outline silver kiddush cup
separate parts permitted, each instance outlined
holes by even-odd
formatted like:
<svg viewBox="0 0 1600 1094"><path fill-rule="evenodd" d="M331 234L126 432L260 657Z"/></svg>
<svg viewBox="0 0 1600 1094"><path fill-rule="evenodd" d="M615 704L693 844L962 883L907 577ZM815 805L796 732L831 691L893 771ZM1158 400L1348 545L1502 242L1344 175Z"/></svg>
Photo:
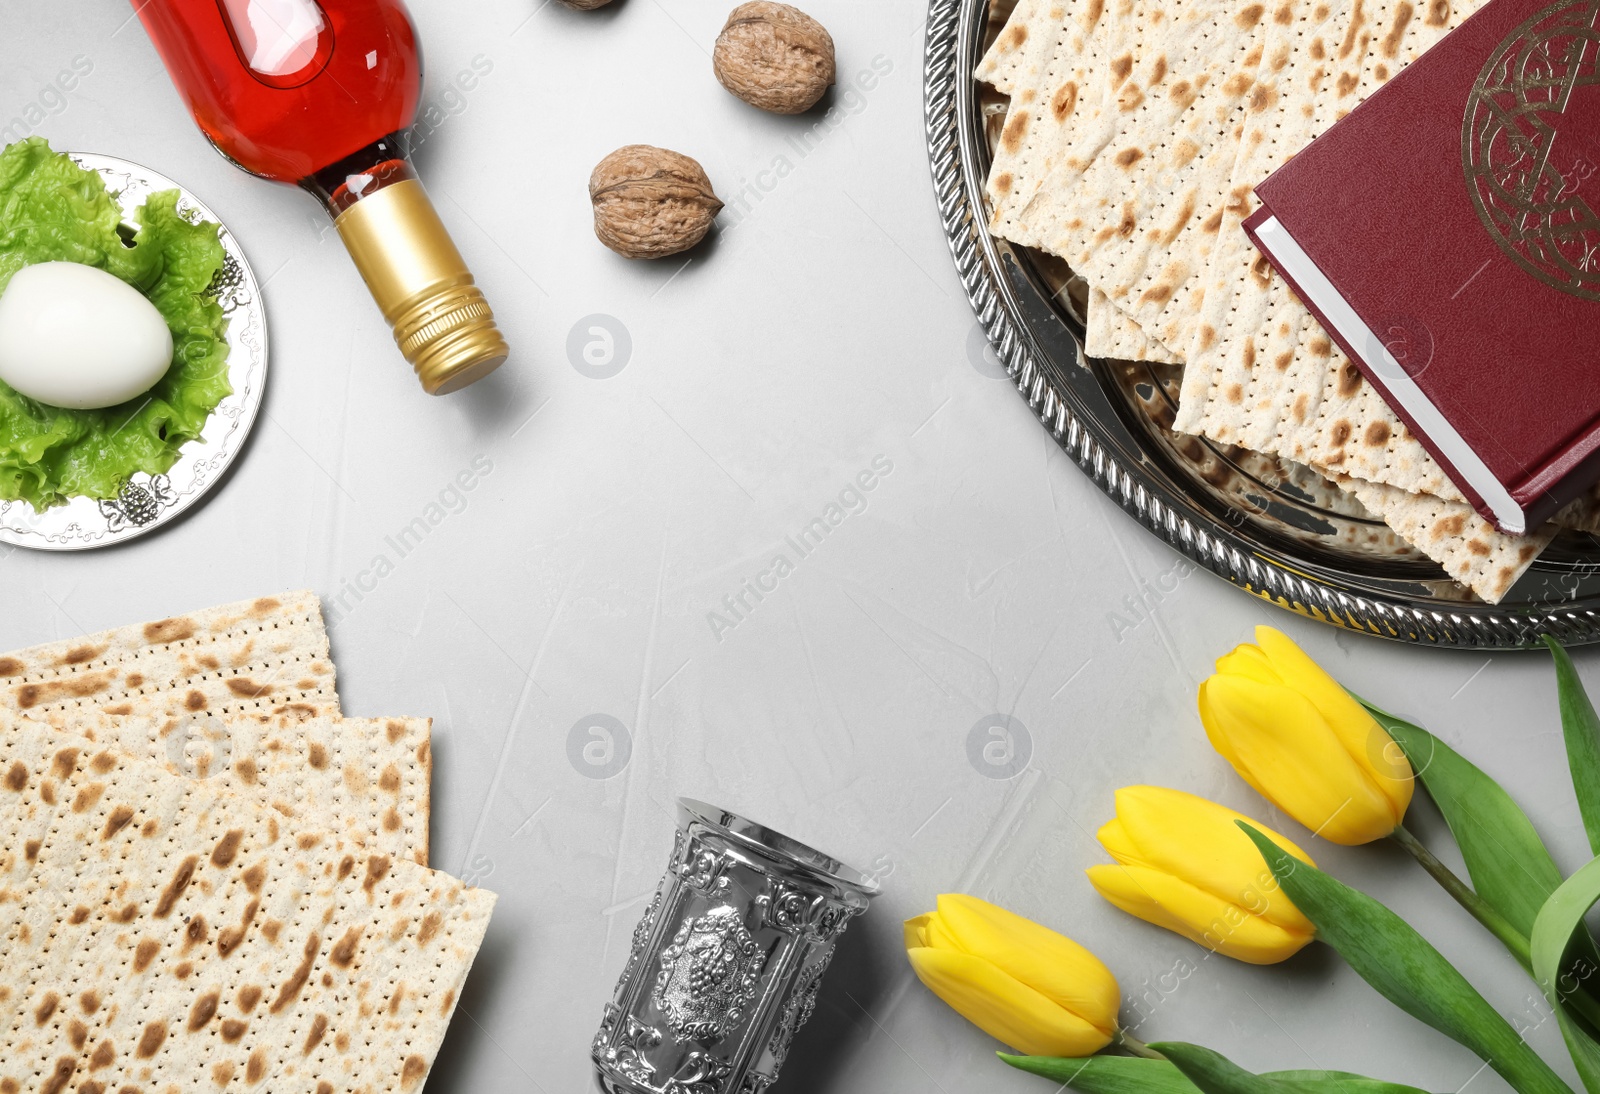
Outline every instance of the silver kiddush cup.
<svg viewBox="0 0 1600 1094"><path fill-rule="evenodd" d="M835 859L743 817L697 801L680 798L678 827L669 868L634 932L630 955L591 1049L599 1085L604 1094L762 1094L776 1079L795 1034L812 1014L821 978L850 919L866 910L876 882Z"/></svg>

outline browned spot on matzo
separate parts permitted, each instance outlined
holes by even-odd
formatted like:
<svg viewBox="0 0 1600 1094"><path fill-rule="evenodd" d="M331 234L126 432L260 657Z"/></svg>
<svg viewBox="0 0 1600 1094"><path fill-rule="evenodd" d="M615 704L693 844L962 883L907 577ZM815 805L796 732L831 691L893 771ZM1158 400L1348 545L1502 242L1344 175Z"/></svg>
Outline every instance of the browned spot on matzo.
<svg viewBox="0 0 1600 1094"><path fill-rule="evenodd" d="M212 865L220 868L226 867L232 863L237 855L244 834L242 829L229 829L215 846L210 857Z"/></svg>
<svg viewBox="0 0 1600 1094"><path fill-rule="evenodd" d="M269 1008L270 1013L277 1013L297 998L309 975L320 946L320 937L314 930L309 936L303 948L301 961L280 988L278 994Z"/></svg>
<svg viewBox="0 0 1600 1094"><path fill-rule="evenodd" d="M230 692L241 698L252 699L271 694L273 690L272 685L265 683L257 683L248 677L230 677L225 682L226 686Z"/></svg>
<svg viewBox="0 0 1600 1094"><path fill-rule="evenodd" d="M191 1032L196 1032L204 1028L216 1014L220 1001L220 992L214 990L203 995L196 1000L191 1010L187 1025L187 1029Z"/></svg>
<svg viewBox="0 0 1600 1094"><path fill-rule="evenodd" d="M187 640L196 634L196 624L191 619L180 617L152 622L144 626L144 636L151 644L165 644Z"/></svg>
<svg viewBox="0 0 1600 1094"><path fill-rule="evenodd" d="M1029 115L1023 111L1018 111L1007 121L1002 134L1002 146L1007 150L1014 153L1020 148L1028 127Z"/></svg>
<svg viewBox="0 0 1600 1094"><path fill-rule="evenodd" d="M318 1013L313 1020L302 1048L302 1055L309 1055L321 1042L327 1030L328 1020L325 1014Z"/></svg>
<svg viewBox="0 0 1600 1094"><path fill-rule="evenodd" d="M374 888L388 873L391 865L389 857L382 854L368 857L362 888L367 892L370 900L373 894Z"/></svg>
<svg viewBox="0 0 1600 1094"><path fill-rule="evenodd" d="M112 810L106 817L106 826L101 831L101 840L108 840L128 826L128 822L133 819L133 806L118 805L112 806Z"/></svg>
<svg viewBox="0 0 1600 1094"><path fill-rule="evenodd" d="M107 647L103 645L83 645L72 648L61 657L59 663L63 665L79 665L97 659L105 653Z"/></svg>
<svg viewBox="0 0 1600 1094"><path fill-rule="evenodd" d="M183 860L158 898L153 914L157 918L162 918L168 915L191 881L199 861L199 856L190 855Z"/></svg>
<svg viewBox="0 0 1600 1094"><path fill-rule="evenodd" d="M154 1056L160 1049L166 1038L168 1030L165 1022L157 1021L152 1021L144 1027L135 1050L135 1054L138 1058L147 1059Z"/></svg>
<svg viewBox="0 0 1600 1094"><path fill-rule="evenodd" d="M71 807L74 813L82 813L93 807L103 794L105 789L104 784L98 783L93 783L79 789L75 796Z"/></svg>

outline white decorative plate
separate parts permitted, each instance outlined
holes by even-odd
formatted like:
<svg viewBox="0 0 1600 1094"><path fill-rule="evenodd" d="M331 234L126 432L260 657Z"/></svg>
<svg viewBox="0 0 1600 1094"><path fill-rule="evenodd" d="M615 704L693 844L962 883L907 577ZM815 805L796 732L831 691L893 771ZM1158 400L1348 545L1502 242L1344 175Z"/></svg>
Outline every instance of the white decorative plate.
<svg viewBox="0 0 1600 1094"><path fill-rule="evenodd" d="M98 500L80 497L40 513L24 501L0 501L0 542L40 550L67 551L94 548L129 540L161 527L195 505L215 487L245 443L259 407L266 378L269 341L259 286L234 236L223 225L219 237L226 255L224 266L207 291L218 299L230 322L227 331L229 380L234 391L215 408L201 435L184 445L174 466L164 475L136 474L125 483L116 498ZM98 171L128 216L152 193L173 188L180 191L179 211L221 224L220 220L190 192L157 172L116 157L86 153L69 153L82 167Z"/></svg>

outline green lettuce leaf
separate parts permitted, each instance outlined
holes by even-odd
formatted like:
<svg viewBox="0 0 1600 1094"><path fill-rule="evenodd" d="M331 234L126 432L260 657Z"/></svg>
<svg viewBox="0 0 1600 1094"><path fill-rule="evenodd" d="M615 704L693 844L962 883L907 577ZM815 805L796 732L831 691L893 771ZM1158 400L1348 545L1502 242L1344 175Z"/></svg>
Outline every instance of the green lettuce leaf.
<svg viewBox="0 0 1600 1094"><path fill-rule="evenodd" d="M0 155L0 293L21 267L45 261L72 261L101 268L142 291L164 317L174 337L174 358L167 372L148 392L117 406L87 411L56 407L29 400L0 381L0 499L26 501L40 511L75 496L113 498L132 473L164 474L176 462L181 445L199 435L209 415L232 390L227 379L226 319L217 301L203 294L225 261L216 223L192 223L177 212L178 191L153 193L133 216L138 226L130 247L117 231L123 214L99 175L52 151L44 140L36 137L8 146Z"/></svg>

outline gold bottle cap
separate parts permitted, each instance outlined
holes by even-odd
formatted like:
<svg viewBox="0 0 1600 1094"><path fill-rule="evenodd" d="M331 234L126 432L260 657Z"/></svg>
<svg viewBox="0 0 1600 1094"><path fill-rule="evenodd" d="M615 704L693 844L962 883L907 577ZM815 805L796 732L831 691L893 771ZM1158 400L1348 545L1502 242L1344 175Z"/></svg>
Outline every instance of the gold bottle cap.
<svg viewBox="0 0 1600 1094"><path fill-rule="evenodd" d="M493 313L419 182L409 178L383 188L347 207L335 220L335 226L392 330L401 352L413 366L426 392L440 396L464 388L499 368L510 352L494 321Z"/></svg>

